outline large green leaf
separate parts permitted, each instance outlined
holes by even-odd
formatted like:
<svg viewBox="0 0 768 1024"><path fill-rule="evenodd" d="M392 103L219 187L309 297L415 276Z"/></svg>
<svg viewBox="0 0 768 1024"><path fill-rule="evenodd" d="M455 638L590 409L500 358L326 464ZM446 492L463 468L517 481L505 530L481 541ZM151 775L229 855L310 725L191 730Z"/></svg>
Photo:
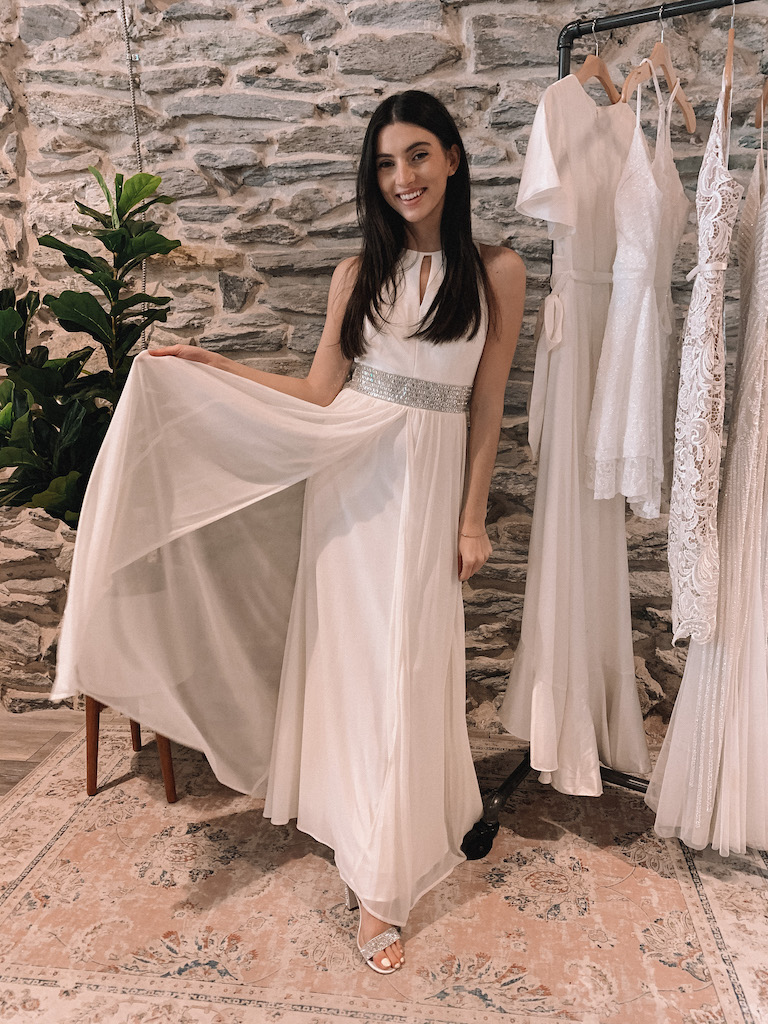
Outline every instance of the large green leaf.
<svg viewBox="0 0 768 1024"><path fill-rule="evenodd" d="M62 252L68 265L81 272L85 270L98 273L102 272L111 273L112 269L109 264L103 257L93 256L85 250L74 247L50 235L42 235L38 239L39 244Z"/></svg>
<svg viewBox="0 0 768 1024"><path fill-rule="evenodd" d="M11 400L4 404L0 398L0 434L7 435L12 426L13 420L13 405Z"/></svg>
<svg viewBox="0 0 768 1024"><path fill-rule="evenodd" d="M42 368L48 359L49 355L48 347L40 345L32 348L28 354L27 359L28 365L38 368Z"/></svg>
<svg viewBox="0 0 768 1024"><path fill-rule="evenodd" d="M44 459L54 460L59 436L59 432L44 416L35 416L31 422L31 432L35 452Z"/></svg>
<svg viewBox="0 0 768 1024"><path fill-rule="evenodd" d="M64 329L70 332L84 331L93 337L104 346L111 346L113 342L112 330L109 317L96 298L90 294L64 290L58 298L51 295L45 295L44 303L51 309Z"/></svg>
<svg viewBox="0 0 768 1024"><path fill-rule="evenodd" d="M4 288L0 290L0 310L15 307L16 299L14 288Z"/></svg>
<svg viewBox="0 0 768 1024"><path fill-rule="evenodd" d="M79 484L81 474L76 471L72 471L65 475L53 478L46 489L34 495L29 501L29 506L44 508L49 514L62 518L69 511L78 511L82 502L82 496Z"/></svg>
<svg viewBox="0 0 768 1024"><path fill-rule="evenodd" d="M160 254L164 255L181 245L181 241L169 239L153 230L132 239L120 257L115 260L116 266L120 267L120 276L124 277L129 271L149 257Z"/></svg>
<svg viewBox="0 0 768 1024"><path fill-rule="evenodd" d="M114 228L119 228L119 217L114 199L103 177L96 167L89 166L88 170L93 174L100 186L107 200L109 206L112 219L112 224Z"/></svg>
<svg viewBox="0 0 768 1024"><path fill-rule="evenodd" d="M58 446L60 451L63 452L72 447L76 442L82 428L87 412L86 406L79 402L73 400L68 409L60 431Z"/></svg>
<svg viewBox="0 0 768 1024"><path fill-rule="evenodd" d="M9 368L8 377L21 388L28 390L33 396L35 402L42 402L44 398L52 398L60 394L64 387L64 382L60 372L56 368L35 367L26 365Z"/></svg>
<svg viewBox="0 0 768 1024"><path fill-rule="evenodd" d="M141 217L149 208L158 203L165 205L170 205L176 201L174 197L162 195L153 198L134 211L132 215L132 219Z"/></svg>
<svg viewBox="0 0 768 1024"><path fill-rule="evenodd" d="M162 305L166 305L171 301L170 297L165 296L161 297L152 296L145 293L137 293L127 298L120 300L113 305L111 312L113 317L118 318L127 310L133 307L145 304L150 304L158 306ZM133 315L140 315L141 311L136 311Z"/></svg>
<svg viewBox="0 0 768 1024"><path fill-rule="evenodd" d="M9 446L0 447L0 468L16 467L25 465L41 469L45 468L46 462L33 452L24 448Z"/></svg>
<svg viewBox="0 0 768 1024"><path fill-rule="evenodd" d="M16 335L18 330L23 326L23 321L20 315L12 308L0 309L0 363L11 364L17 363L23 359L23 352L19 352L19 347Z"/></svg>
<svg viewBox="0 0 768 1024"><path fill-rule="evenodd" d="M75 199L75 204L80 212L92 218L105 227L111 226L112 222L111 217L79 202ZM90 227L83 230L91 231Z"/></svg>
<svg viewBox="0 0 768 1024"><path fill-rule="evenodd" d="M142 172L135 175L124 182L121 195L117 207L118 213L121 220L138 204L153 194L162 181L159 176Z"/></svg>

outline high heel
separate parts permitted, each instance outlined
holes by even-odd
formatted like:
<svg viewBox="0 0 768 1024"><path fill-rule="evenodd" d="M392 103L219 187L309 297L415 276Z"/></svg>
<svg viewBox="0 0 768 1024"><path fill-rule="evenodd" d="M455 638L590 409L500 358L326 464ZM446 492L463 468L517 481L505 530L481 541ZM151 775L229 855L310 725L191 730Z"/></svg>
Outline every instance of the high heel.
<svg viewBox="0 0 768 1024"><path fill-rule="evenodd" d="M360 942L360 933L362 925L362 916L357 933L357 946L365 963L375 972L384 975L394 973L399 967L392 966L388 968L379 967L373 960L374 956L400 939L400 932L392 926L363 946ZM359 909L359 901L354 891L345 882L345 904L348 911Z"/></svg>
<svg viewBox="0 0 768 1024"><path fill-rule="evenodd" d="M345 884L345 903L348 911L353 911L359 908L359 905L357 897L353 890L350 889L348 885Z"/></svg>

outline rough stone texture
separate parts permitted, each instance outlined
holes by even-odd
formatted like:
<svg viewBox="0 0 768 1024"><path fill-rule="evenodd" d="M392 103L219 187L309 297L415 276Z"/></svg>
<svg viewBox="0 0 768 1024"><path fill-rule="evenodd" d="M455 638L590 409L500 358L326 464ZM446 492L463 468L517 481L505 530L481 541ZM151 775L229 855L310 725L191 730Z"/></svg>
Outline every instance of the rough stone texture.
<svg viewBox="0 0 768 1024"><path fill-rule="evenodd" d="M139 0L131 5L131 36L145 167L163 176L162 190L180 202L159 212L166 233L184 244L150 270L150 285L174 297L171 319L152 335L158 341L201 339L206 346L272 372L305 374L321 333L328 281L335 264L358 249L353 200L356 162L367 119L384 94L411 86L433 91L452 109L462 130L474 178L474 228L479 240L516 247L529 271L525 319L505 402L505 418L488 514L495 555L466 589L469 721L476 729L493 730L520 631L536 473L526 442L525 406L534 364L533 325L548 284L550 248L543 225L517 215L513 203L540 92L556 77L557 35L568 21L641 7L639 0L596 0L590 6L525 0L250 0L240 3L211 0ZM0 14L0 282L52 291L79 285L56 252L37 246L34 235L49 229L67 238L75 196L93 206L104 202L85 169L95 163L106 176L134 171L132 127L119 6L114 0L3 1ZM55 618L62 605L72 546L40 512L0 512L0 535L23 526L15 541L0 538L0 623L11 628L26 620L40 629L46 658L2 671L7 685L32 692L50 675ZM638 690L645 709L667 716L682 675L686 649L671 647L664 520L651 524L627 518ZM687 188L693 191L719 89L730 11L668 20L665 37L700 120L696 134L689 137L674 115L673 145ZM745 184L755 158L754 106L767 68L764 53L768 15L756 3L739 6L731 165ZM601 49L616 83L653 48L658 26L644 24L600 36ZM683 313L691 292L684 278L695 262L695 225L691 222L674 265L674 293ZM734 325L739 282L735 266L727 275L727 324ZM46 328L46 340L63 351L85 340ZM587 37L574 46L575 64L594 47Z"/></svg>
<svg viewBox="0 0 768 1024"><path fill-rule="evenodd" d="M19 710L43 706L50 687L55 661L55 639L65 599L68 576L74 544L74 532L39 510L0 508L0 701L8 709Z"/></svg>
<svg viewBox="0 0 768 1024"><path fill-rule="evenodd" d="M386 38L378 35L363 35L349 43L342 44L338 50L339 70L348 74L369 74L386 81L408 82L426 75L440 67L456 63L462 54L460 48L444 40L425 34L414 33Z"/></svg>

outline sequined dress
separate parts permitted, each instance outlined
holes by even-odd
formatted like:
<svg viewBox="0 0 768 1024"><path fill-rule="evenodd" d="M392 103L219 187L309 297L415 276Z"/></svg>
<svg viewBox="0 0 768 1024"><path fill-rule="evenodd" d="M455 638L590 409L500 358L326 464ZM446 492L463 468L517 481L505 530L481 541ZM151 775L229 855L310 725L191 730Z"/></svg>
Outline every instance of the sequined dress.
<svg viewBox="0 0 768 1024"><path fill-rule="evenodd" d="M706 643L691 642L683 678L666 737L646 798L656 813L655 829L664 837L676 836L697 850L711 844L721 854L744 853L747 847L768 850L768 653L766 649L768 622L768 405L768 190L762 149L747 192L739 230L738 247L741 276L742 315L733 403L718 516L719 560L720 570L715 624L711 638Z"/></svg>
<svg viewBox="0 0 768 1024"><path fill-rule="evenodd" d="M457 539L466 445L465 405L484 343L485 328L472 340L434 346L409 336L435 295L443 274L442 255L434 252L423 302L419 300L420 254L406 252L402 284L381 331L368 326L365 366L327 408L319 407L224 371L178 359L139 355L94 470L79 527L54 696L85 692L181 743L204 751L218 779L232 788L266 799L265 814L278 824L297 818L297 827L333 849L340 874L374 915L402 925L415 901L464 859L459 844L483 811L466 732L463 605L457 569Z"/></svg>

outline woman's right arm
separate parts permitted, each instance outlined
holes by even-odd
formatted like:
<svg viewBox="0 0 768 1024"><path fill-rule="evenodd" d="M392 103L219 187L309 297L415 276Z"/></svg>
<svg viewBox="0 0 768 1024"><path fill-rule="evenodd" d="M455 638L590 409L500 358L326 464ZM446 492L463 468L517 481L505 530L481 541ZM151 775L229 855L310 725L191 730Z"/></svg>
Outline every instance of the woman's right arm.
<svg viewBox="0 0 768 1024"><path fill-rule="evenodd" d="M341 390L348 374L351 361L342 355L340 347L341 326L346 306L356 278L357 258L353 257L339 263L334 272L330 286L325 326L307 378L299 378L261 371L197 346L177 345L148 350L151 356L173 356L207 364L320 406L328 406Z"/></svg>

